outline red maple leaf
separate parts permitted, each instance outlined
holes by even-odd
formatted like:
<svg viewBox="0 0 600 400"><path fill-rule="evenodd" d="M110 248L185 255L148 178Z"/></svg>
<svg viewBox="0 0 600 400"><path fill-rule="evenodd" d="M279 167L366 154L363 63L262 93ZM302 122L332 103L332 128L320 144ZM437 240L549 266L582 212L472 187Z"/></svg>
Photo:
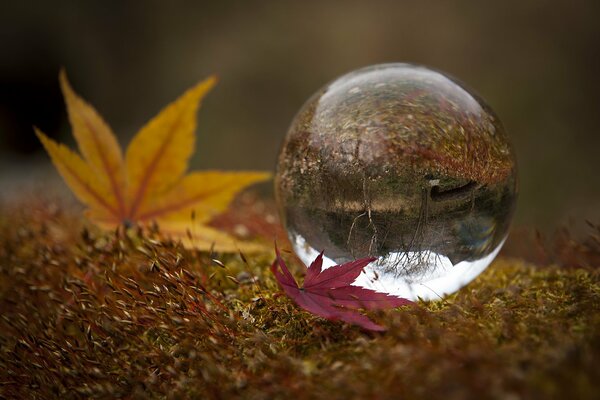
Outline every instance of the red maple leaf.
<svg viewBox="0 0 600 400"><path fill-rule="evenodd" d="M373 258L364 258L343 264L334 266L322 271L323 252L315 259L307 270L303 286L299 287L276 248L277 258L273 263L271 269L281 287L290 298L294 300L296 304L307 311L330 320L340 320L360 326L365 329L376 331L385 331L384 327L375 323L364 315L357 312L358 309L377 310L414 304L412 301L356 286L351 285L360 274L365 266L377 259Z"/></svg>

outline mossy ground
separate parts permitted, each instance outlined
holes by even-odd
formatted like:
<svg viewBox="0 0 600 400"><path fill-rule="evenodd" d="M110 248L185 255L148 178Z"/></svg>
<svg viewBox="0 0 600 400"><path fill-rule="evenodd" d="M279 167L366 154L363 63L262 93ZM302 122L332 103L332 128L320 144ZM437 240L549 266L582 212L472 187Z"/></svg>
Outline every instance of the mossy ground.
<svg viewBox="0 0 600 400"><path fill-rule="evenodd" d="M188 250L156 233L143 236L134 230L103 233L81 221L81 212L44 200L25 205L3 204L0 210L0 397L9 398L295 398L412 398L437 399L492 398L595 398L600 392L600 266L588 263L535 265L516 258L500 258L472 284L441 302L419 303L417 307L370 314L390 330L377 335L343 323L327 321L299 310L279 289L268 269L274 254L246 256L246 261L240 254L214 255ZM574 243L570 248L587 260L598 260L598 253L585 244Z"/></svg>

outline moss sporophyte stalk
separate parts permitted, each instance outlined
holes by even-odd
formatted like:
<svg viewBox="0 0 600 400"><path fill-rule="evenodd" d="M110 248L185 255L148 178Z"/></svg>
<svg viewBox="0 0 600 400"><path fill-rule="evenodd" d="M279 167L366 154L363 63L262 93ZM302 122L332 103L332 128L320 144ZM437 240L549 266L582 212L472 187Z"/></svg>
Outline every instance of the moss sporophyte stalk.
<svg viewBox="0 0 600 400"><path fill-rule="evenodd" d="M507 136L498 118L485 102L456 81L438 72L421 67L404 64L386 64L361 69L342 76L321 89L306 102L291 124L279 157L275 185L281 215L296 253L307 265L323 249L325 254L324 265L329 266L369 256L377 258L356 281L358 285L408 298L436 298L459 289L484 270L497 254L506 238L516 199L516 169L513 152Z"/></svg>

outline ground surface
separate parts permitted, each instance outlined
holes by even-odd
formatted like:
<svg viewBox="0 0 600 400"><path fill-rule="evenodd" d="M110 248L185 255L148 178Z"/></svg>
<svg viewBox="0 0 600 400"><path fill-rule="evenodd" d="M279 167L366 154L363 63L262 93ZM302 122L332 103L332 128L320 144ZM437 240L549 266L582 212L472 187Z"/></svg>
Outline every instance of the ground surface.
<svg viewBox="0 0 600 400"><path fill-rule="evenodd" d="M443 301L371 315L390 329L384 334L369 333L345 324L323 320L298 309L279 289L268 269L273 253L249 256L201 253L187 250L157 234L141 235L135 231L102 233L83 221L79 210L43 199L33 203L6 202L0 206L0 397L13 398L289 398L416 398L439 399L489 398L597 398L600 388L600 276L598 228L594 226L587 242L564 241L543 263L529 263L520 258L500 258L471 285ZM295 276L301 277L301 266L295 264ZM255 223L262 230L269 224Z"/></svg>

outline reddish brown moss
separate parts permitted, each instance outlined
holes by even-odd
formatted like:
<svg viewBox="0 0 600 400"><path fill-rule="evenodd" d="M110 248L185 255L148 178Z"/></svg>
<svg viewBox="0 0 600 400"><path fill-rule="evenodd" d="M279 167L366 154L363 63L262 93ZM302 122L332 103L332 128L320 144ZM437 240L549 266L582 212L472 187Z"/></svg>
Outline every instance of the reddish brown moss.
<svg viewBox="0 0 600 400"><path fill-rule="evenodd" d="M593 398L600 389L600 374L595 362L600 356L600 277L598 265L584 268L531 265L517 259L500 259L471 285L442 302L422 303L418 308L374 314L375 319L391 327L386 334L372 334L344 324L326 321L297 309L290 300L281 295L267 267L273 254L254 256L245 263L239 255L212 255L189 251L155 233L144 237L135 231L102 233L81 223L77 214L66 212L55 205L2 206L0 216L0 395L9 398L97 397L164 398L200 397L205 398L444 398ZM219 258L225 269L210 259Z"/></svg>

